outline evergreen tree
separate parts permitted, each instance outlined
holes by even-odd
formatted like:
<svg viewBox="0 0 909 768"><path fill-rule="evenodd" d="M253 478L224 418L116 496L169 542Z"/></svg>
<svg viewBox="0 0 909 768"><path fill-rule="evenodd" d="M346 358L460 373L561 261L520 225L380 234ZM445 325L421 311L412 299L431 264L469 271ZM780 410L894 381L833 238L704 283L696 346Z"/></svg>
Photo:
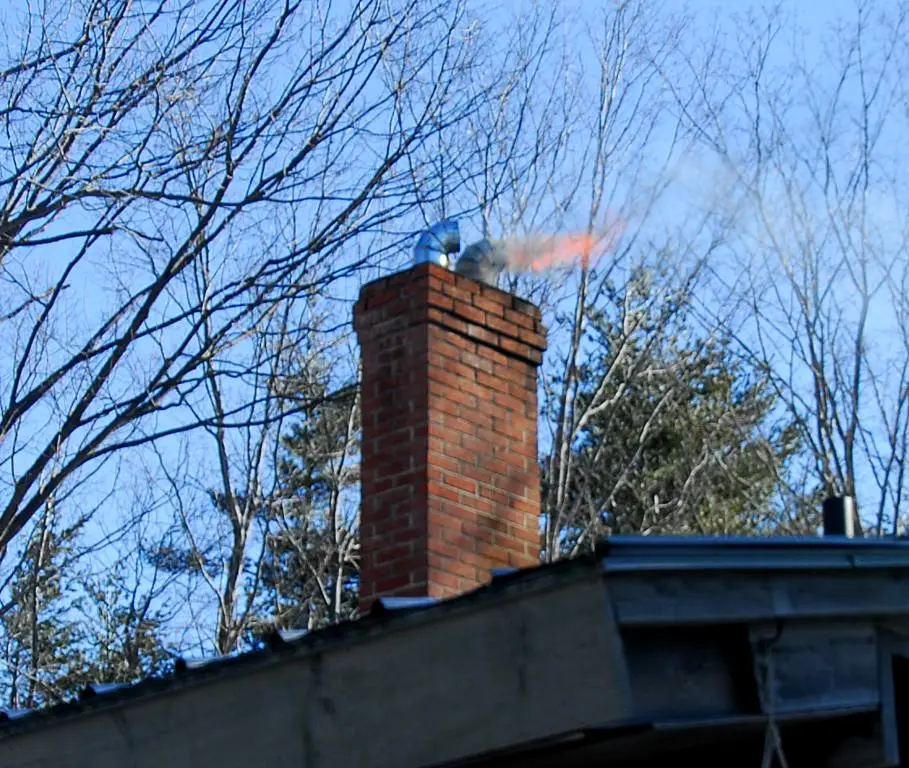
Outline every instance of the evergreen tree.
<svg viewBox="0 0 909 768"><path fill-rule="evenodd" d="M589 317L592 343L587 362L579 367L576 412L591 414L574 436L566 461L544 460L544 500L556 498L551 487L561 479L549 470L569 465L562 497L558 536L560 554L572 554L591 548L599 537L611 534L750 534L808 532L818 523L814 494L791 493L785 479L799 452L798 432L792 424L779 421L778 403L769 381L733 354L729 338L697 338L682 307L651 300L644 277L627 292L626 313L616 316L591 312Z"/></svg>
<svg viewBox="0 0 909 768"><path fill-rule="evenodd" d="M356 460L359 429L359 395L355 385L330 394L322 377L312 375L300 376L294 383L294 395L311 404L282 441L283 454L278 467L280 491L268 506L266 513L269 531L266 558L262 573L264 619L256 630L273 629L315 628L350 617L356 609L357 565L356 525L359 476Z"/></svg>
<svg viewBox="0 0 909 768"><path fill-rule="evenodd" d="M96 576L86 575L81 581L81 595L76 604L82 617L83 641L79 650L81 658L79 687L92 683L129 683L164 672L172 660L172 655L163 640L167 617L153 607L157 595L153 577L150 584L142 584L143 578L127 572L133 563L120 559L104 575Z"/></svg>
<svg viewBox="0 0 909 768"><path fill-rule="evenodd" d="M81 640L78 625L68 616L72 598L71 586L65 578L64 565L72 551L77 532L75 528L59 528L55 502L51 500L46 505L28 540L10 584L8 603L0 621L3 643L4 679L6 691L4 697L7 706L16 709L34 707L61 701L79 685L81 668L79 654L75 650Z"/></svg>
<svg viewBox="0 0 909 768"><path fill-rule="evenodd" d="M159 633L164 621L150 610L151 599L137 588L129 591L125 572L126 560L118 560L111 569L99 576L77 573L74 556L82 525L63 526L54 503L48 504L29 540L10 583L8 603L0 621L4 668L0 677L5 705L15 709L40 707L69 699L90 683L133 682L160 671L169 657Z"/></svg>

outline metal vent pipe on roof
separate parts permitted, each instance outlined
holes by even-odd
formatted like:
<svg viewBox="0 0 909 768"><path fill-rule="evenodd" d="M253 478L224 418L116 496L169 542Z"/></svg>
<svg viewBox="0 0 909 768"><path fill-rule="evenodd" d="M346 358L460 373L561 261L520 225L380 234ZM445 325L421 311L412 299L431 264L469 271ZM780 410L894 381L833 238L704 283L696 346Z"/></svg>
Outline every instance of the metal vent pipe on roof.
<svg viewBox="0 0 909 768"><path fill-rule="evenodd" d="M507 261L504 250L500 244L487 239L483 239L465 249L457 261L455 268L456 272L477 281L496 286L500 275L507 265Z"/></svg>
<svg viewBox="0 0 909 768"><path fill-rule="evenodd" d="M823 536L843 536L852 539L856 534L855 527L856 519L854 498L850 496L841 496L824 499L822 507L823 513Z"/></svg>
<svg viewBox="0 0 909 768"><path fill-rule="evenodd" d="M414 248L414 264L433 263L449 268L452 262L451 255L458 253L460 246L460 237L458 221L451 219L446 219L433 225L419 235Z"/></svg>

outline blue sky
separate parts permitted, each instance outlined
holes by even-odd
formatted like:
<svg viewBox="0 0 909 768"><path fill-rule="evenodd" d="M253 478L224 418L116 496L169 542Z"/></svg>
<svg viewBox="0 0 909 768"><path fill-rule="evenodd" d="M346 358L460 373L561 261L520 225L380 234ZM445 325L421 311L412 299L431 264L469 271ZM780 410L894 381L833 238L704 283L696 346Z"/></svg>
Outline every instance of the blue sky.
<svg viewBox="0 0 909 768"><path fill-rule="evenodd" d="M730 0L726 2L708 2L701 0L665 0L661 5L667 15L688 10L694 17L694 34L708 39L714 26L735 14L743 14L762 5L744 0ZM784 10L797 16L801 21L801 26L807 29L824 28L838 18L851 16L855 6L852 0L804 1L790 0L781 4ZM93 285L92 274L84 273L80 283L73 288L74 298L73 317L90 317L99 310L103 297L101 289ZM476 6L490 9L490 17L494 23L505 24L510 16L534 5L533 0L499 0L495 2L477 0ZM565 13L574 16L573 23L582 22L594 10L612 7L616 4L615 0L564 0L560 6ZM351 303L357 292L359 277L338 286L344 298L335 306L338 313L348 320ZM463 242L468 243L480 236L478 221L465 219L461 221ZM809 59L817 59L821 51L818 35L809 34L803 49ZM206 441L205 448L197 448L201 461L210 458L211 452ZM60 250L45 253L49 265L60 258ZM13 0L5 9L26 5L24 0ZM134 476L128 479L140 485L144 482L144 478ZM401 255L402 262L409 258L409 252ZM27 268L33 270L35 261L29 261ZM119 496L112 507L124 500ZM112 508L112 516L118 511ZM0 19L4 12L0 8ZM786 64L785 59L777 63Z"/></svg>

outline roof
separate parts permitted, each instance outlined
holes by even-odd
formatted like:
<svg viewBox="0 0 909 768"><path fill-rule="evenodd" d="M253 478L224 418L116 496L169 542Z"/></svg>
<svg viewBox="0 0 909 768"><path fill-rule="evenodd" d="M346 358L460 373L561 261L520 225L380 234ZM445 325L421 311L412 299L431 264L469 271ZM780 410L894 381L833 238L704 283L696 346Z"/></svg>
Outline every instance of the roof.
<svg viewBox="0 0 909 768"><path fill-rule="evenodd" d="M633 590L626 598L620 583L634 575L636 588L654 579L675 579L680 573L693 580L708 578L715 584L718 575L734 586L736 576L818 572L850 574L879 571L909 570L909 541L894 539L784 538L614 537L599 544L594 553L570 560L517 571L494 572L491 583L472 592L442 601L423 598L387 598L379 600L370 615L308 633L304 630L274 633L260 649L228 657L201 659L177 659L170 675L148 678L134 684L97 684L86 687L75 700L36 711L0 711L0 735L41 728L93 709L120 705L148 696L254 667L275 663L297 654L343 646L360 638L393 632L433 621L451 611L467 609L531 589L536 581L570 579L570 575L594 570L618 585L613 589L618 619L632 625L656 621L659 616L642 610ZM715 619L730 608L721 600L698 604L700 613L685 614L686 600L673 600L672 621L705 621L707 609ZM735 620L761 611L758 599L741 606ZM898 600L906 601L904 585L900 582ZM775 604L773 610L788 610Z"/></svg>

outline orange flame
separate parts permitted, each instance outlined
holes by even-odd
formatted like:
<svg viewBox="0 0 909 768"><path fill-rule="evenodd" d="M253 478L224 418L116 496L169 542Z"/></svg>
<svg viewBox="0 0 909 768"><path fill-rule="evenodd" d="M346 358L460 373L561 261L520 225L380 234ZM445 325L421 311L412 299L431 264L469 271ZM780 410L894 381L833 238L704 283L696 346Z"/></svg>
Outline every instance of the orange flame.
<svg viewBox="0 0 909 768"><path fill-rule="evenodd" d="M556 267L570 268L577 264L586 269L594 265L597 260L614 247L622 229L615 226L608 235L586 234L559 235L546 237L511 238L504 241L504 251L510 270L521 272L540 272Z"/></svg>

